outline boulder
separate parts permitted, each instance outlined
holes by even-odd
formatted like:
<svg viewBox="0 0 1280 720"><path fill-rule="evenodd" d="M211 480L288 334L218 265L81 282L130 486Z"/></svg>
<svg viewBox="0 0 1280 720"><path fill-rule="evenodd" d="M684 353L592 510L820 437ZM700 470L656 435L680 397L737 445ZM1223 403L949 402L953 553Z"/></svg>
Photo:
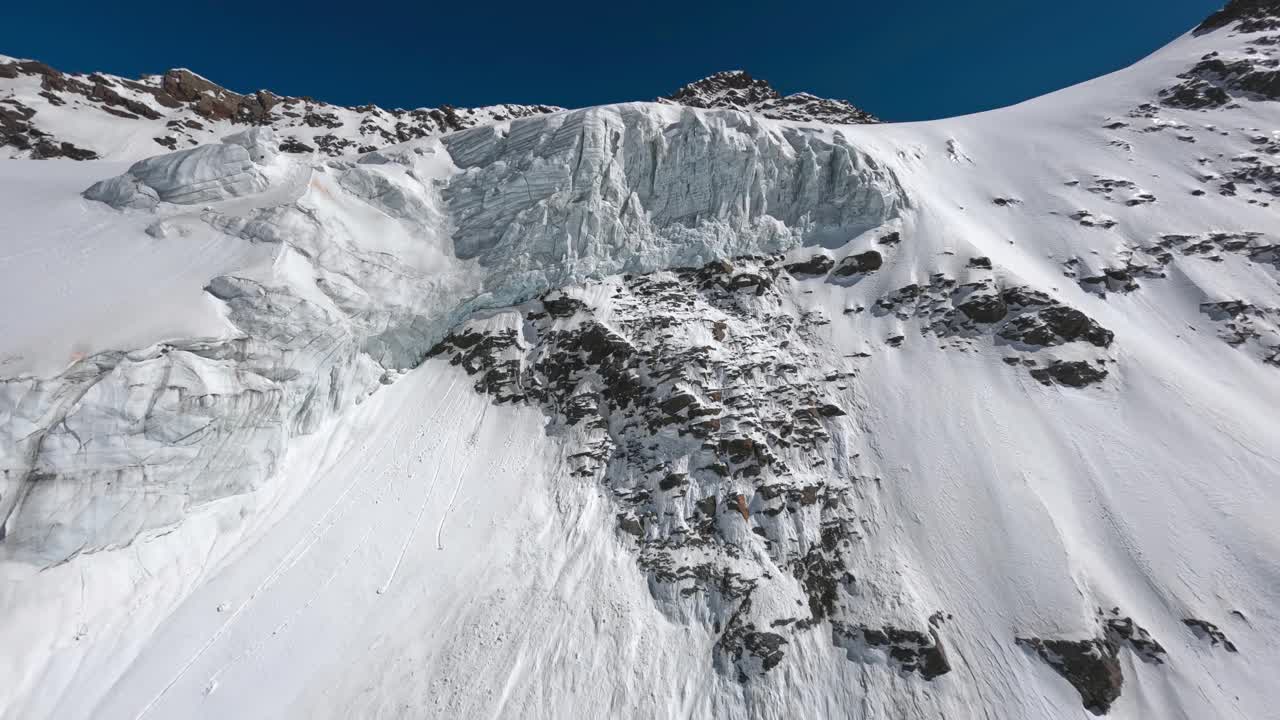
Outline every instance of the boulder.
<svg viewBox="0 0 1280 720"><path fill-rule="evenodd" d="M1003 319L1008 313L1008 307L1001 294L989 293L974 293L957 307L968 317L978 322L987 323L994 323Z"/></svg>
<svg viewBox="0 0 1280 720"><path fill-rule="evenodd" d="M1031 370L1031 376L1044 385L1060 384L1078 388L1103 380L1108 375L1108 371L1093 364L1083 361L1056 361L1047 367Z"/></svg>
<svg viewBox="0 0 1280 720"><path fill-rule="evenodd" d="M1124 680L1116 644L1108 639L1067 640L1032 638L1016 638L1019 645L1033 651L1063 677L1079 692L1084 708L1095 715L1104 715L1120 695Z"/></svg>
<svg viewBox="0 0 1280 720"><path fill-rule="evenodd" d="M843 277L872 272L882 267L883 263L883 256L875 250L870 250L845 257L834 270L834 276Z"/></svg>
<svg viewBox="0 0 1280 720"><path fill-rule="evenodd" d="M809 276L824 275L834 267L834 261L828 256L821 254L816 254L807 260L802 262L792 263L785 266L786 270L793 275L798 276Z"/></svg>

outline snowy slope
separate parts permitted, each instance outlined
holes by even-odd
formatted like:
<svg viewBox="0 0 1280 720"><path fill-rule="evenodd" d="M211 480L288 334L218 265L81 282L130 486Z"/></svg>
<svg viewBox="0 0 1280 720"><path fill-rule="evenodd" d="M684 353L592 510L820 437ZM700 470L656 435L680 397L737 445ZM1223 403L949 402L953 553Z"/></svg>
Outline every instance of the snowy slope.
<svg viewBox="0 0 1280 720"><path fill-rule="evenodd" d="M798 123L728 110L639 103L537 115L330 160L279 151L279 130L264 129L138 163L2 162L3 290L0 511L0 716L18 718L606 716L629 717L905 718L1276 717L1280 591L1280 422L1280 244L1275 216L1280 10L1273 3L1241 2L1129 69L1004 110L904 126Z"/></svg>

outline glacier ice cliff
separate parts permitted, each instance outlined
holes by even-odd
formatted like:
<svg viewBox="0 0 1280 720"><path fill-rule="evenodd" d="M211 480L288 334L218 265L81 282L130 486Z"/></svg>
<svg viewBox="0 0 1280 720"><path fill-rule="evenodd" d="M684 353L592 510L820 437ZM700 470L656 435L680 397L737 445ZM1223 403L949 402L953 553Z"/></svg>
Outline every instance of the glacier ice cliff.
<svg viewBox="0 0 1280 720"><path fill-rule="evenodd" d="M336 159L297 168L297 161L273 152L270 129L247 130L216 144L154 157L88 189L85 196L128 211L155 212L159 237L197 222L227 234L227 241L278 245L276 269L266 277L212 277L206 292L221 303L237 336L223 339L169 339L152 347L86 357L59 377L10 379L0 399L12 436L5 444L4 553L52 564L82 552L127 544L141 531L176 523L195 506L260 486L270 477L290 436L307 433L418 363L450 328L475 311L517 304L555 287L614 274L705 263L716 257L776 254L807 243L838 246L892 218L909 203L894 174L839 134L787 126L740 113L633 104L538 116L378 151L355 161ZM297 198L281 203L269 192L300 172L309 179ZM391 223L390 242L352 206L366 206Z"/></svg>

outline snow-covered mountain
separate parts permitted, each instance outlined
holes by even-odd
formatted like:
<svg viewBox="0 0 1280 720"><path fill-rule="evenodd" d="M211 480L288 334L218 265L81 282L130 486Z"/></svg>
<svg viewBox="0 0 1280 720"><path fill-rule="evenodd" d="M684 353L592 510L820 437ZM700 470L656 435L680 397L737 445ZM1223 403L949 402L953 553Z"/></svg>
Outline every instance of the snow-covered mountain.
<svg viewBox="0 0 1280 720"><path fill-rule="evenodd" d="M555 106L506 104L479 108L440 107L411 110L385 110L374 105L343 107L304 97L284 97L267 90L243 95L222 87L187 69L175 69L134 80L103 73L64 73L41 62L0 56L0 158L132 159L212 142L245 126L268 126L277 131L280 151L329 156L368 152L382 147L490 123L557 111Z"/></svg>
<svg viewBox="0 0 1280 720"><path fill-rule="evenodd" d="M185 68L133 80L104 73L64 73L36 60L22 60L0 55L0 157L42 159L49 158L135 160L167 150L178 150L215 142L228 134L253 126L273 128L279 151L332 157L369 152L391 145L436 136L468 128L563 110L555 106L506 104L477 108L440 107L411 110L385 110L372 104L345 108L306 97L285 97L264 89L245 95L226 89ZM739 109L776 119L838 123L876 122L874 118L845 101L824 99L805 93L782 96L767 83L739 71L720 73L687 86L661 101L697 107Z"/></svg>
<svg viewBox="0 0 1280 720"><path fill-rule="evenodd" d="M3 160L0 381L0 716L7 718L365 717L1139 718L1274 717L1280 668L1280 421L1280 172L1280 2L1239 1L1129 69L1006 109L921 124L839 124L774 118L740 93L725 102L760 113L659 101L532 114L335 157L282 150L289 127L225 121L197 146L144 158L132 139L92 146L110 161ZM75 135L55 135L86 148L99 137L79 109ZM698 103L720 103L710 85L695 83Z"/></svg>

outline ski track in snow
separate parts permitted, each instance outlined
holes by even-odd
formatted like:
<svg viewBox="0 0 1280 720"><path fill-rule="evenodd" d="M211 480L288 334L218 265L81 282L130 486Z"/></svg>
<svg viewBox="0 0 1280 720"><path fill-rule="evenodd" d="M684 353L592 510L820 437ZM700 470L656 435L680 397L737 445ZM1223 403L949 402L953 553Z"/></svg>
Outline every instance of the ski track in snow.
<svg viewBox="0 0 1280 720"><path fill-rule="evenodd" d="M389 589L397 574L408 550L417 532L434 491L441 471L444 466L444 462L437 462L436 466L413 521L408 534L401 545L395 561L386 580L377 590L377 594L383 594ZM467 452L462 469L459 473L459 478L465 472L470 460L470 451Z"/></svg>
<svg viewBox="0 0 1280 720"><path fill-rule="evenodd" d="M472 432L468 435L465 443L467 448L465 461L456 479L454 488L447 505L442 515L436 531L436 550L444 550L443 541L443 532L448 517L454 506L473 455L490 404L486 403L482 407L480 415ZM509 436L503 447L504 452L496 458L491 461L491 466L502 463L513 442L513 437ZM492 471L487 475L492 476Z"/></svg>

